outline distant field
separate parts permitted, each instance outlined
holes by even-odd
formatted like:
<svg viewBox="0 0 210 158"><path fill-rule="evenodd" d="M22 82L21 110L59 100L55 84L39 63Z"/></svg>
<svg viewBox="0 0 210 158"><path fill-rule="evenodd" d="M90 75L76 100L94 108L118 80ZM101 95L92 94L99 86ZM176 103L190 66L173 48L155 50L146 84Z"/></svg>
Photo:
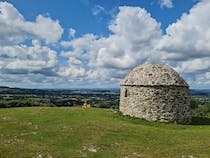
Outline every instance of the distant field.
<svg viewBox="0 0 210 158"><path fill-rule="evenodd" d="M43 106L53 107L55 106L59 107L62 106L66 107L75 106L81 106L85 103L90 104L95 107L110 108L118 108L119 102L119 89L100 89L83 89L79 90L79 89L75 90L71 89L37 89L27 89L17 88L1 87L0 85L0 108L19 107Z"/></svg>
<svg viewBox="0 0 210 158"><path fill-rule="evenodd" d="M0 109L0 158L79 158L85 157L116 158L168 158L210 158L210 119L194 118L193 125L179 125L159 123L152 123L142 120L122 116L118 113L109 109L90 108L90 109L73 108L39 107L32 107L28 108L22 108Z"/></svg>

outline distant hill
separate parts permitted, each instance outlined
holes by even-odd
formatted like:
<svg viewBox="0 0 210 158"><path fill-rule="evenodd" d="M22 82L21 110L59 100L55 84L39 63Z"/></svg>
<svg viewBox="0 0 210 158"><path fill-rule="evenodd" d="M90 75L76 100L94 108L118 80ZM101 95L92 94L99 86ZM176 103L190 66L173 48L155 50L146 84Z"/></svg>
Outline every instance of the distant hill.
<svg viewBox="0 0 210 158"><path fill-rule="evenodd" d="M190 94L193 95L206 96L210 96L210 89L190 89Z"/></svg>
<svg viewBox="0 0 210 158"><path fill-rule="evenodd" d="M78 91L82 92L86 91L86 92L90 91L88 92L117 92L119 93L120 91L121 90L116 88L108 89L95 88L89 89L34 89L18 88L12 88L4 86L0 86L0 93L3 94L39 94L55 92L66 92L70 91L72 92L74 91L78 93ZM190 94L192 95L209 96L210 94L210 89L190 89Z"/></svg>
<svg viewBox="0 0 210 158"><path fill-rule="evenodd" d="M70 90L71 94L73 92L79 93L77 92L119 92L120 90L121 89L113 88L107 89L103 88L99 88L83 89L57 89L59 88L53 89L37 89L21 88L15 88L17 87L13 88L4 86L0 86L0 94L25 94L23 93L30 94L38 94L42 93L59 92L69 92Z"/></svg>
<svg viewBox="0 0 210 158"><path fill-rule="evenodd" d="M0 94L39 94L44 92L46 90L36 89L31 89L17 88L13 88L2 86L0 86Z"/></svg>

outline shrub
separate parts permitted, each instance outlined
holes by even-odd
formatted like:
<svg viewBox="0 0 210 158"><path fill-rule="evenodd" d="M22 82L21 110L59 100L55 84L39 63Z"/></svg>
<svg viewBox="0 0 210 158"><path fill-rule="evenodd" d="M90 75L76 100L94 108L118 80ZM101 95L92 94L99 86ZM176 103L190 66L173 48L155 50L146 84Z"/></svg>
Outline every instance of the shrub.
<svg viewBox="0 0 210 158"><path fill-rule="evenodd" d="M199 107L197 106L201 103L197 100L198 99L192 98L190 102L191 108L191 109L195 109Z"/></svg>
<svg viewBox="0 0 210 158"><path fill-rule="evenodd" d="M210 117L210 104L206 104L202 105L198 105L198 107L197 108L193 110L193 115L196 116L206 117Z"/></svg>

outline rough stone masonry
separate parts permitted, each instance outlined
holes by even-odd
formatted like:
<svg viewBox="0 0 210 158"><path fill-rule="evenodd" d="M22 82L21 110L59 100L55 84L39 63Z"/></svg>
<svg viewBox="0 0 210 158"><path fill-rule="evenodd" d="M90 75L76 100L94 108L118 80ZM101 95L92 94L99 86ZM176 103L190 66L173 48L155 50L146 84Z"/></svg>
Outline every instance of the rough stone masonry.
<svg viewBox="0 0 210 158"><path fill-rule="evenodd" d="M190 102L189 87L182 77L174 70L167 65L159 64L143 64L135 68L123 79L121 83L120 104L120 110L123 115L128 115L132 117L141 118L145 119L149 121L168 122L178 123L183 124L189 124L191 121L191 115Z"/></svg>

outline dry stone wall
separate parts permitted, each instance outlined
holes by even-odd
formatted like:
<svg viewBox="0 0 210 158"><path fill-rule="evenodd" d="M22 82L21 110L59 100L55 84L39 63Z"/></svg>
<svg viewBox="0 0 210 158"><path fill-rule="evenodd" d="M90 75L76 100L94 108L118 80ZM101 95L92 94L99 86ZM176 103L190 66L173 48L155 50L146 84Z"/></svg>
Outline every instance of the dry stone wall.
<svg viewBox="0 0 210 158"><path fill-rule="evenodd" d="M128 115L133 117L142 118L151 121L167 122L171 122L183 124L189 124L191 121L190 98L188 87L176 86L131 86L121 85L120 106L120 110L124 115Z"/></svg>

